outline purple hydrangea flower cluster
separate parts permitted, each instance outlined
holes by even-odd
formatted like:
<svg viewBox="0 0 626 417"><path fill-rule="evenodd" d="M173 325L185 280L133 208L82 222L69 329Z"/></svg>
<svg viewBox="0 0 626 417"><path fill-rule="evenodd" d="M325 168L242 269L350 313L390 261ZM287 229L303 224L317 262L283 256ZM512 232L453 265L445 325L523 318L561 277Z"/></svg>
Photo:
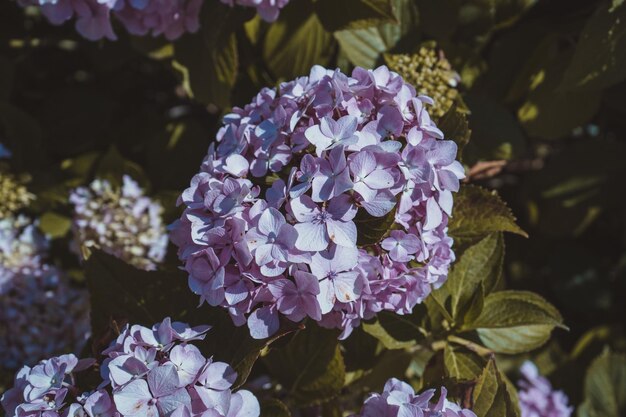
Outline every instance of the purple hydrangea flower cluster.
<svg viewBox="0 0 626 417"><path fill-rule="evenodd" d="M22 6L39 6L42 12L52 24L59 25L73 19L77 30L81 35L90 40L98 40L104 38L112 40L117 39L112 26L111 17L113 16L122 23L126 30L132 34L157 36L163 35L168 39L173 40L188 32L196 32L199 28L199 15L203 0L18 0Z"/></svg>
<svg viewBox="0 0 626 417"><path fill-rule="evenodd" d="M199 20L200 12L205 0L18 0L21 7L32 6L40 7L42 13L52 24L59 25L71 20L75 20L75 28L84 37L90 40L98 40L104 38L112 40L117 40L112 23L112 17L119 21L130 34L142 36L149 35L156 37L162 35L169 40L174 40L186 33L196 33L200 27ZM290 0L221 0L224 4L255 7L262 18L270 22L277 19L280 9L287 4Z"/></svg>
<svg viewBox="0 0 626 417"><path fill-rule="evenodd" d="M190 342L203 339L210 326L191 327L184 323L173 322L168 318L150 328L137 325L125 327L115 341L102 353L105 358L99 368L104 381L95 389L83 393L82 387L76 387L73 373L91 366L93 360L78 361L74 355L66 355L42 361L32 368L25 367L16 375L14 387L2 396L2 404L8 416L39 416L43 417L70 416L145 417L158 416L191 417L195 416L228 417L258 417L260 413L259 403L254 395L248 391L242 390L235 392L231 389L237 374L228 364L205 358L197 347Z"/></svg>
<svg viewBox="0 0 626 417"><path fill-rule="evenodd" d="M278 331L280 314L296 322L308 316L325 327L343 329L342 338L348 336L353 328L383 309L406 315L435 288L444 283L454 257L446 227L453 203L452 192L457 191L465 170L455 159L458 148L431 121L426 108L432 101L427 97L416 95L414 88L384 66L371 70L356 68L350 76L315 65L308 76L281 84L278 89L263 89L251 103L228 114L198 173L178 200L186 209L170 233L188 272L190 289L210 305L226 307L237 325L247 323L254 338L264 338ZM384 225L391 230L377 241L366 241L370 228Z"/></svg>
<svg viewBox="0 0 626 417"><path fill-rule="evenodd" d="M231 6L231 7L236 5L248 7L255 7L260 17L267 22L274 22L278 17L281 9L287 5L290 0L220 0L224 3Z"/></svg>
<svg viewBox="0 0 626 417"><path fill-rule="evenodd" d="M96 179L87 187L79 187L70 194L70 201L74 206L74 215L73 228L77 244L90 248L97 248L141 269L154 270L158 264L162 262L166 254L168 241L167 232L162 218L163 208L160 203L146 196L137 183L128 176L123 176L123 187L115 187L109 181Z"/></svg>
<svg viewBox="0 0 626 417"><path fill-rule="evenodd" d="M518 383L520 389L518 393L522 417L570 417L574 408L568 405L568 398L562 391L554 390L548 380L544 377L540 375L538 369L532 362L526 361L522 366L520 370L523 377Z"/></svg>
<svg viewBox="0 0 626 417"><path fill-rule="evenodd" d="M406 383L394 378L386 382L382 394L375 393L370 395L365 401L359 414L351 417L442 417L476 417L476 414L467 409L463 409L456 404L447 400L447 390L442 386L439 400L435 403L430 401L436 393L434 389L427 390L420 394L416 394L412 387Z"/></svg>
<svg viewBox="0 0 626 417"><path fill-rule="evenodd" d="M15 218L7 218L0 220L0 324L0 366L10 369L15 369L21 365L35 363L42 358L57 354L64 351L77 351L81 349L90 334L88 297L86 291L74 288L59 270L43 262L48 243L38 231L36 225L23 216Z"/></svg>

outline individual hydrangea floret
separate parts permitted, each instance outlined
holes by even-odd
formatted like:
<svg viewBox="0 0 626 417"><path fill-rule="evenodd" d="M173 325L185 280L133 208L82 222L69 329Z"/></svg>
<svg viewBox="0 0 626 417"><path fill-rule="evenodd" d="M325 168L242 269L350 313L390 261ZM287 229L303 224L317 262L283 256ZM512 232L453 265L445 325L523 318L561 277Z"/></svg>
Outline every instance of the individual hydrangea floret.
<svg viewBox="0 0 626 417"><path fill-rule="evenodd" d="M520 370L523 378L518 382L519 390L518 394L522 417L570 417L573 411L573 407L569 406L567 397L562 391L554 390L550 382L544 377L540 375L536 366L531 361L526 361L522 366Z"/></svg>
<svg viewBox="0 0 626 417"><path fill-rule="evenodd" d="M399 54L385 54L385 60L391 69L402 75L406 81L417 87L418 93L431 97L434 103L429 112L433 118L440 118L450 109L459 96L458 86L461 80L459 74L454 71L449 61L445 58L443 51L439 50L433 45L426 44L420 48L419 52L411 55Z"/></svg>
<svg viewBox="0 0 626 417"><path fill-rule="evenodd" d="M257 12L262 19L268 22L274 22L278 17L281 9L287 5L290 0L220 0L224 3L231 6L238 6L253 7L257 9Z"/></svg>
<svg viewBox="0 0 626 417"><path fill-rule="evenodd" d="M463 409L458 405L447 400L447 388L441 387L439 401L431 401L435 395L435 389L429 389L417 395L410 385L394 378L387 381L381 394L375 393L370 395L365 401L359 414L353 415L352 417L468 417L476 417L476 414L467 409Z"/></svg>
<svg viewBox="0 0 626 417"><path fill-rule="evenodd" d="M2 405L9 417L28 415L47 417L66 416L127 416L194 417L198 416L225 417L258 417L260 413L259 403L253 394L246 390L233 391L232 387L238 374L227 364L206 358L192 342L203 339L210 326L191 327L183 323L173 322L168 318L150 328L134 325L125 327L117 338L102 354L105 358L99 367L103 380L99 387L77 387L74 373L90 367L96 361L90 360L78 361L74 355L66 355L45 360L31 368L25 367L17 374L13 388L2 396Z"/></svg>
<svg viewBox="0 0 626 417"><path fill-rule="evenodd" d="M28 191L22 179L0 169L0 220L16 214L17 212L26 207L34 200L34 195L29 192Z"/></svg>
<svg viewBox="0 0 626 417"><path fill-rule="evenodd" d="M25 217L21 216L17 218L8 218L0 220L0 324L0 366L9 369L15 369L24 364L32 364L43 358L65 351L77 351L82 348L90 333L88 296L86 291L74 288L59 270L43 263L48 242L38 232L36 226Z"/></svg>
<svg viewBox="0 0 626 417"><path fill-rule="evenodd" d="M207 304L227 308L237 326L247 323L254 338L265 338L278 331L280 315L297 322L308 316L325 327L343 329L341 337L347 337L355 326L382 310L406 315L434 289L443 284L454 256L446 229L453 203L452 193L458 190L465 171L456 159L457 147L433 124L426 109L431 99L416 95L414 88L384 66L371 70L356 67L351 76L315 65L308 76L281 84L278 89L263 89L251 103L228 114L197 175L178 200L186 208L180 220L173 226L171 236L189 275L189 287Z"/></svg>
<svg viewBox="0 0 626 417"><path fill-rule="evenodd" d="M116 187L106 180L96 179L87 187L79 187L70 194L70 201L74 206L73 229L77 245L89 248L97 248L141 269L152 270L165 258L168 241L166 229L162 218L163 208L160 203L146 196L137 183L128 176L123 176L123 186Z"/></svg>

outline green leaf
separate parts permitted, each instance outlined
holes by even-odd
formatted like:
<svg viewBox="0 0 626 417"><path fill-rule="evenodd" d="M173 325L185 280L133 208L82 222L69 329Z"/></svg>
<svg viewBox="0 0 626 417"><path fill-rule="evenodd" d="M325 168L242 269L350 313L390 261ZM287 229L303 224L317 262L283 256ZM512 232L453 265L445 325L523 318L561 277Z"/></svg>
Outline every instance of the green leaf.
<svg viewBox="0 0 626 417"><path fill-rule="evenodd" d="M339 344L337 331L324 329L310 322L305 329L297 332L284 347L272 349L268 355L263 358L266 365L272 374L284 387L288 394L290 400L301 406L320 404L329 400L338 395L343 385L345 377L345 367Z"/></svg>
<svg viewBox="0 0 626 417"><path fill-rule="evenodd" d="M601 91L566 91L558 88L572 54L571 50L562 48L563 39L554 35L549 35L539 44L514 85L514 90L527 92L524 103L518 108L517 116L528 135L544 139L556 139L570 134L572 129L586 124L596 113L600 105Z"/></svg>
<svg viewBox="0 0 626 417"><path fill-rule="evenodd" d="M471 131L469 127L467 115L467 110L462 107L462 104L457 99L452 106L439 120L437 124L439 129L444 133L444 137L449 140L453 140L457 144L458 148L457 156L461 162L462 161L464 148L470 141Z"/></svg>
<svg viewBox="0 0 626 417"><path fill-rule="evenodd" d="M357 238L357 245L361 247L374 244L379 243L386 234L389 233L395 221L396 206L388 214L382 217L375 217L371 215L364 210L359 210L356 217L355 216L354 221L359 231Z"/></svg>
<svg viewBox="0 0 626 417"><path fill-rule="evenodd" d="M437 40L442 40L447 38L454 34L458 23L458 18L460 7L460 0L440 0L436 1L424 0L417 0L418 9L420 14L422 31Z"/></svg>
<svg viewBox="0 0 626 417"><path fill-rule="evenodd" d="M444 364L447 376L459 380L472 380L478 377L482 372L482 370L485 365L485 360L475 353L468 350L462 347L458 347L446 344L444 351Z"/></svg>
<svg viewBox="0 0 626 417"><path fill-rule="evenodd" d="M539 295L525 291L501 291L488 295L485 299L483 309L479 317L473 322L466 325L465 330L476 329L481 340L485 346L499 353L507 353L511 354L529 351L539 347L549 340L552 330L556 327L563 327L562 318L558 310Z"/></svg>
<svg viewBox="0 0 626 417"><path fill-rule="evenodd" d="M348 29L335 32L334 35L338 42L342 50L353 65L369 68L375 67L384 52L388 51L398 44L403 37L412 32L417 22L417 11L414 4L411 0L395 0L395 8L400 19L400 23L387 23L374 27L354 29Z"/></svg>
<svg viewBox="0 0 626 417"><path fill-rule="evenodd" d="M45 213L40 217L39 226L42 232L48 236L53 239L58 238L64 237L69 231L71 227L71 219L67 217L54 212L49 211Z"/></svg>
<svg viewBox="0 0 626 417"><path fill-rule="evenodd" d="M35 171L41 169L41 162L44 157L43 153L44 149L43 137L43 133L38 121L29 114L14 106L0 101L0 136L4 145L12 152L11 162L17 170L28 170Z"/></svg>
<svg viewBox="0 0 626 417"><path fill-rule="evenodd" d="M86 277L90 294L92 330L95 336L100 336L110 328L111 323L115 323L119 326L124 323L138 324L151 326L167 317L194 325L209 324L213 327L204 341L195 343L204 353L231 364L239 374L237 386L241 385L246 379L261 350L285 332L280 332L274 339L264 340L255 340L251 338L247 326L236 327L223 308L198 307L198 296L192 293L188 287L186 274L180 270L168 271L145 271L139 270L114 257L99 251L94 251L86 263Z"/></svg>
<svg viewBox="0 0 626 417"><path fill-rule="evenodd" d="M196 34L184 36L174 44L174 67L181 72L183 79L183 84L189 95L202 102L224 108L230 106L231 90L237 79L239 61L235 31L243 22L247 16L240 8L231 8L225 5L217 3L207 4L202 9L201 19L202 23L200 31Z"/></svg>
<svg viewBox="0 0 626 417"><path fill-rule="evenodd" d="M378 392L381 391L384 385L389 378L395 377L397 378L405 374L413 358L413 354L403 349L398 349L394 350L385 350L379 356L376 361L371 362L369 368L362 373L357 379L350 383L349 388L351 392L355 392L360 391L364 393Z"/></svg>
<svg viewBox="0 0 626 417"><path fill-rule="evenodd" d="M334 49L335 44L331 34L326 31L314 11L314 6L311 0L300 0L296 3L292 3L282 10L279 19L270 26L263 41L263 57L266 64L276 78L292 79L299 76L307 75L313 65L327 65Z"/></svg>
<svg viewBox="0 0 626 417"><path fill-rule="evenodd" d="M516 117L506 108L502 104L490 97L473 94L467 94L464 99L471 112L469 116L469 123L472 129L472 140L465 149L465 157L469 164L482 160L508 160L518 157L526 151L526 137Z"/></svg>
<svg viewBox="0 0 626 417"><path fill-rule="evenodd" d="M111 146L98 162L96 168L95 176L98 178L107 179L113 184L120 186L122 185L124 175L129 175L132 179L136 181L145 188L149 186L149 181L141 166L136 163L124 158L115 146Z"/></svg>
<svg viewBox="0 0 626 417"><path fill-rule="evenodd" d="M472 401L473 405L472 410L478 417L519 417L520 413L519 406L510 392L510 388L497 368L493 359L491 359L476 382L472 395Z"/></svg>
<svg viewBox="0 0 626 417"><path fill-rule="evenodd" d="M261 417L291 417L291 413L288 407L284 403L279 400L275 399L269 399L261 402Z"/></svg>
<svg viewBox="0 0 626 417"><path fill-rule="evenodd" d="M624 69L626 65L626 6L620 4L611 6L608 2L600 2L599 7L587 22L580 36L571 62L566 70L559 88L565 90L602 90L626 79L626 73Z"/></svg>
<svg viewBox="0 0 626 417"><path fill-rule="evenodd" d="M317 0L315 3L315 9L320 20L325 29L330 32L345 29L355 29L375 26L385 22L395 22L396 18L394 14L393 0L344 0L340 2L333 0Z"/></svg>
<svg viewBox="0 0 626 417"><path fill-rule="evenodd" d="M455 239L455 246L465 246L479 240L492 232L512 232L527 237L526 233L515 223L515 218L507 206L496 193L477 186L464 185L456 196L453 215L450 221L449 230L450 235Z"/></svg>
<svg viewBox="0 0 626 417"><path fill-rule="evenodd" d="M385 348L390 349L399 349L414 346L417 340L424 338L424 332L421 326L421 321L424 319L425 311L420 304L414 308L413 314L407 315L399 315L384 311L380 312L373 322L363 322L363 330L380 341Z"/></svg>
<svg viewBox="0 0 626 417"><path fill-rule="evenodd" d="M618 417L623 416L626 411L626 355L622 354L614 353L607 349L593 361L587 370L584 386L585 400L578 408L577 417Z"/></svg>
<svg viewBox="0 0 626 417"><path fill-rule="evenodd" d="M491 233L477 243L467 249L453 266L444 285L432 293L439 303L447 308L451 316L457 323L470 322L482 312L484 295L493 291L501 277L504 254L504 241L501 233ZM470 317L465 317L466 313Z"/></svg>

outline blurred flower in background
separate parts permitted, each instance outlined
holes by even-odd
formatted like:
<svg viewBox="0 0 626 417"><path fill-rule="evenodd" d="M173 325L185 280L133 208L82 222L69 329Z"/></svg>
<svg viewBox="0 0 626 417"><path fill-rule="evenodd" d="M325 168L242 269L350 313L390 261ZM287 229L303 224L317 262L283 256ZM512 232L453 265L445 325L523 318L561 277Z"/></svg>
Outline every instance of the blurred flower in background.
<svg viewBox="0 0 626 417"><path fill-rule="evenodd" d="M554 390L549 381L544 377L540 375L536 365L527 360L522 366L520 370L523 377L518 383L520 389L518 393L522 417L570 417L573 411L573 407L569 406L567 397L562 391Z"/></svg>
<svg viewBox="0 0 626 417"><path fill-rule="evenodd" d="M0 219L2 219L16 213L27 206L35 198L34 195L29 192L24 184L25 182L23 178L20 178L10 173L0 169Z"/></svg>
<svg viewBox="0 0 626 417"><path fill-rule="evenodd" d="M37 225L24 216L3 218L0 222L0 324L0 363L3 368L14 369L26 364L32 364L45 357L68 351L77 352L82 348L90 333L88 295L85 290L74 288L60 270L55 267L44 263L48 242L37 230Z"/></svg>
<svg viewBox="0 0 626 417"><path fill-rule="evenodd" d="M165 257L168 241L166 230L162 217L163 209L160 203L144 195L144 192L135 181L128 176L124 176L122 187L116 187L107 180L96 179L87 187L79 187L70 194L70 201L74 206L73 228L75 236L75 242L78 247L95 248L117 257L143 270L154 270Z"/></svg>

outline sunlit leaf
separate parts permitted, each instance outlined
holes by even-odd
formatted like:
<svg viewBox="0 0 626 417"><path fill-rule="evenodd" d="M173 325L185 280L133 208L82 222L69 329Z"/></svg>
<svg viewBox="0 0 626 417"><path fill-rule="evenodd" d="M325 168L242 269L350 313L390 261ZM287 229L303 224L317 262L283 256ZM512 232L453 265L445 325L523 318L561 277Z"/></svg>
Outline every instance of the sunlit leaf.
<svg viewBox="0 0 626 417"><path fill-rule="evenodd" d="M543 298L535 293L524 291L499 291L486 296L481 314L475 321L466 325L466 329L476 329L481 340L485 346L499 353L520 353L534 349L544 344L549 338L553 329L557 327L563 327L562 318L558 310Z"/></svg>
<svg viewBox="0 0 626 417"><path fill-rule="evenodd" d="M263 43L263 59L275 77L289 79L308 74L313 65L326 65L333 51L335 44L331 34L326 31L314 11L314 7L311 0L300 0L289 5L282 11L279 19L271 25L266 34Z"/></svg>
<svg viewBox="0 0 626 417"><path fill-rule="evenodd" d="M496 193L477 186L469 185L461 187L460 191L455 197L455 204L449 228L449 233L455 240L455 246L466 246L481 239L492 232L510 232L524 236L528 236L516 223L512 212Z"/></svg>

